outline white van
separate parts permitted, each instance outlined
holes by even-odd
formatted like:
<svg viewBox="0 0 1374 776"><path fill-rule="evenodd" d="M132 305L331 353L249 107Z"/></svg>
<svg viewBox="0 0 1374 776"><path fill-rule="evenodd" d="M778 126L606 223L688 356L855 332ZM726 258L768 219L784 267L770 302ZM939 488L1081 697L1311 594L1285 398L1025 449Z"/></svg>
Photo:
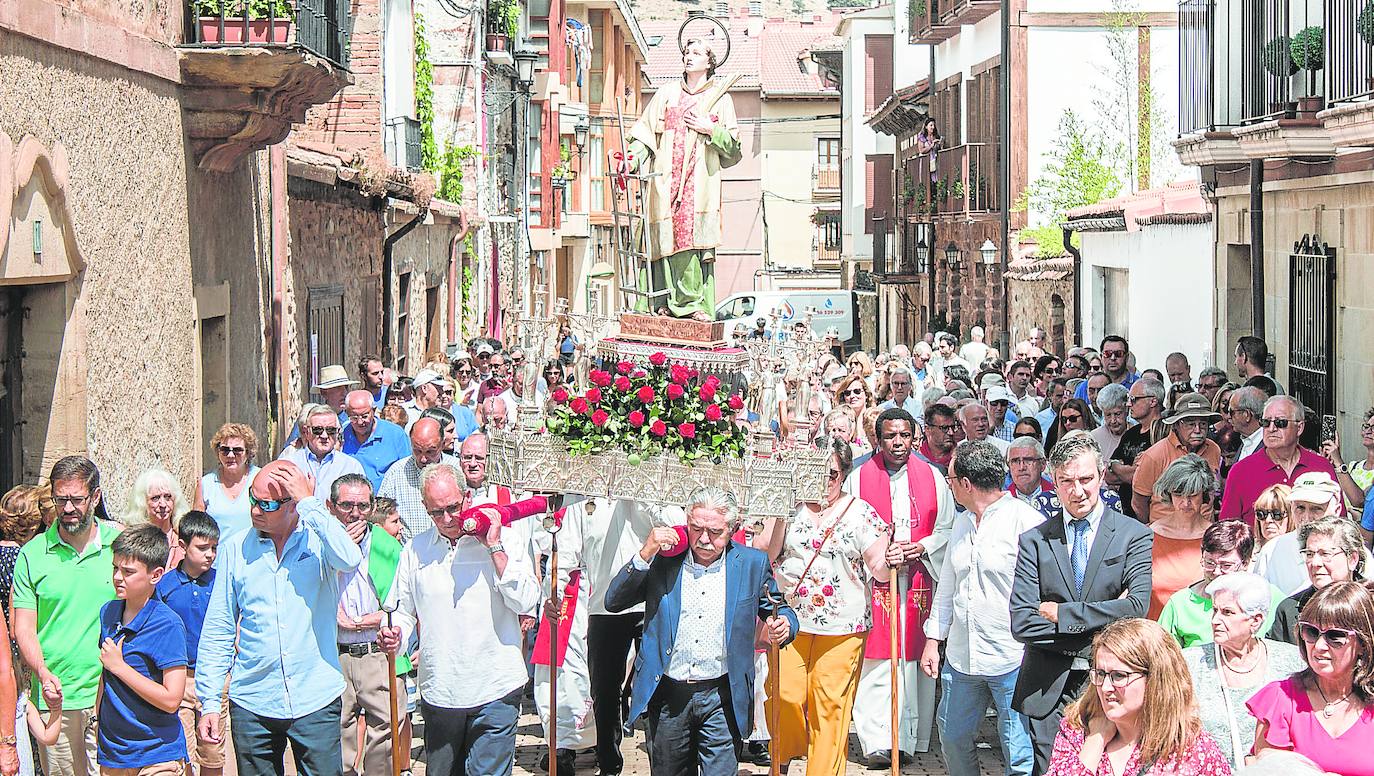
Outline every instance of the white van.
<svg viewBox="0 0 1374 776"><path fill-rule="evenodd" d="M832 328L836 331L839 343L847 349L857 334L856 318L857 308L853 292L845 290L788 290L784 291L744 292L734 294L717 304L715 320L725 322L727 336L739 322L752 331L758 318L768 318L773 311L777 311L780 326L785 328L804 319L808 308L815 309L810 323L817 335L823 336Z"/></svg>

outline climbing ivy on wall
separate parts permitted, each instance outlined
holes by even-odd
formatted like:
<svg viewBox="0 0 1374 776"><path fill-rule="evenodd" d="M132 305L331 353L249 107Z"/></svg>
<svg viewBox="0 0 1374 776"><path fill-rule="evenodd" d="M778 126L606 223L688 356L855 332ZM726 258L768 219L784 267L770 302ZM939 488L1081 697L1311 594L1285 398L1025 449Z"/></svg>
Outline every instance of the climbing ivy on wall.
<svg viewBox="0 0 1374 776"><path fill-rule="evenodd" d="M424 17L417 11L414 15L415 82L415 93L416 115L421 127L421 164L424 169L434 171L438 169L439 158L433 125L434 115L434 76L433 65L430 59L430 46L427 39Z"/></svg>

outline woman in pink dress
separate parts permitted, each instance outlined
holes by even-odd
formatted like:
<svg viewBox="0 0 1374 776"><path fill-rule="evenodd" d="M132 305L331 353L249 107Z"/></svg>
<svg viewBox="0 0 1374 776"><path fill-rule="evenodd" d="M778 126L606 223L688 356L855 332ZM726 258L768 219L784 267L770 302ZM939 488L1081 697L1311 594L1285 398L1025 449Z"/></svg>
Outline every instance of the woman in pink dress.
<svg viewBox="0 0 1374 776"><path fill-rule="evenodd" d="M1203 729L1197 711L1189 671L1178 644L1156 622L1135 618L1118 621L1102 629L1093 639L1090 686L1065 712L1054 746L1047 776L1137 776L1143 773L1170 774L1177 776L1231 776L1231 767L1215 741Z"/></svg>
<svg viewBox="0 0 1374 776"><path fill-rule="evenodd" d="M1257 721L1254 751L1257 755L1268 749L1292 750L1311 759L1326 772L1346 776L1374 776L1374 757L1370 757L1370 742L1374 740L1374 630L1374 597L1362 584L1342 580L1319 590L1303 607L1298 625L1299 646L1308 669L1266 686L1248 700L1246 706Z"/></svg>

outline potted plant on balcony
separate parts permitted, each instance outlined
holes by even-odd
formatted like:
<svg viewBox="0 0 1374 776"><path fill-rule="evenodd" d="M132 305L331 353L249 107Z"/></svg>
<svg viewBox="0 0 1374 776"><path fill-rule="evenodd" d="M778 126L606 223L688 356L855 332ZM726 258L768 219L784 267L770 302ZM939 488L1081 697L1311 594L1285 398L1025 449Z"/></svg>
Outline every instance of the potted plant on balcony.
<svg viewBox="0 0 1374 776"><path fill-rule="evenodd" d="M199 42L228 44L251 43L285 44L291 41L295 18L293 3L286 0L193 0L193 7L198 16ZM244 21L245 17L247 21L246 35Z"/></svg>
<svg viewBox="0 0 1374 776"><path fill-rule="evenodd" d="M517 0L492 0L488 7L488 31L486 35L486 49L489 54L503 54L509 57L512 53L511 42L518 37L520 8Z"/></svg>
<svg viewBox="0 0 1374 776"><path fill-rule="evenodd" d="M1374 46L1374 0L1366 3L1356 19L1356 30L1361 39L1368 45Z"/></svg>
<svg viewBox="0 0 1374 776"><path fill-rule="evenodd" d="M1260 62L1263 68L1268 72L1278 81L1282 81L1297 73L1298 69L1292 58L1290 37L1286 35L1279 35L1268 41L1262 48L1260 52ZM1268 107L1271 113L1281 113L1291 109L1288 105L1277 102L1271 102ZM1287 89L1275 89L1275 94L1285 93Z"/></svg>
<svg viewBox="0 0 1374 776"><path fill-rule="evenodd" d="M1298 110L1300 114L1315 115L1323 106L1323 97L1315 94L1312 83L1312 74L1324 67L1324 29L1319 26L1309 26L1296 33L1291 39L1290 50L1292 61L1296 67L1306 72L1307 87L1305 95L1298 98Z"/></svg>

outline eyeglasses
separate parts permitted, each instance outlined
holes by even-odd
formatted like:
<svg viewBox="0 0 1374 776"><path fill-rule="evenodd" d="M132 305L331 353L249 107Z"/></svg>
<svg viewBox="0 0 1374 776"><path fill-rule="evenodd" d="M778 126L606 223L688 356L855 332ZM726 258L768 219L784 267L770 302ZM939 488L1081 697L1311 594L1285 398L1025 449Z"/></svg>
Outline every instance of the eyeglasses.
<svg viewBox="0 0 1374 776"><path fill-rule="evenodd" d="M87 495L85 496L54 496L53 501L54 505L60 507L70 505L77 508L81 508L91 497Z"/></svg>
<svg viewBox="0 0 1374 776"><path fill-rule="evenodd" d="M357 512L366 514L372 510L372 505L370 501L350 502L341 501L333 503L335 507L344 512Z"/></svg>
<svg viewBox="0 0 1374 776"><path fill-rule="evenodd" d="M1013 467L1018 466L1031 466L1043 460L1041 457L1018 457L1008 459L1008 464Z"/></svg>
<svg viewBox="0 0 1374 776"><path fill-rule="evenodd" d="M460 503L452 505L426 510L427 514L432 518L439 518L448 515L456 515L462 512L463 508L463 504Z"/></svg>
<svg viewBox="0 0 1374 776"><path fill-rule="evenodd" d="M247 452L246 448L241 446L235 446L219 445L217 448L219 454L227 456L232 456L242 455Z"/></svg>
<svg viewBox="0 0 1374 776"><path fill-rule="evenodd" d="M1239 563L1230 561L1217 561L1205 558L1199 562L1201 569L1208 572L1219 571L1224 574L1233 572L1239 570L1243 565Z"/></svg>
<svg viewBox="0 0 1374 776"><path fill-rule="evenodd" d="M927 425L927 428L937 429L946 434L952 433L960 427L956 424L948 424L944 425L931 423Z"/></svg>
<svg viewBox="0 0 1374 776"><path fill-rule="evenodd" d="M460 461L469 462L474 462L487 461L488 455L467 454L460 455Z"/></svg>
<svg viewBox="0 0 1374 776"><path fill-rule="evenodd" d="M306 430L313 436L326 436L324 437L336 436L340 433L340 429L335 426L312 426Z"/></svg>
<svg viewBox="0 0 1374 776"><path fill-rule="evenodd" d="M1333 549L1313 550L1303 549L1300 553L1306 561L1316 558L1325 563L1330 561L1337 557L1347 554L1339 549Z"/></svg>
<svg viewBox="0 0 1374 776"><path fill-rule="evenodd" d="M1351 630L1336 628L1323 629L1311 623L1300 621L1298 625L1298 634L1301 639L1308 644L1314 644L1320 639L1324 639L1330 648L1338 648L1346 646L1352 638L1358 638L1358 633Z"/></svg>
<svg viewBox="0 0 1374 776"><path fill-rule="evenodd" d="M1263 428L1273 427L1280 430L1288 428L1290 424L1297 421L1287 418L1260 418L1259 425Z"/></svg>
<svg viewBox="0 0 1374 776"><path fill-rule="evenodd" d="M460 375L472 375L474 372L474 370L470 368L461 368L455 371Z"/></svg>
<svg viewBox="0 0 1374 776"><path fill-rule="evenodd" d="M827 478L830 480L835 480L839 479L842 475L841 471L837 469L829 469L827 473Z"/></svg>
<svg viewBox="0 0 1374 776"><path fill-rule="evenodd" d="M1120 687L1128 685L1136 679L1147 675L1147 672L1139 671L1122 671L1118 670L1106 671L1099 669L1091 669L1089 673L1089 680L1093 685L1098 686L1109 684L1114 687Z"/></svg>
<svg viewBox="0 0 1374 776"><path fill-rule="evenodd" d="M289 498L276 500L270 499L260 499L253 495L250 490L249 497L250 505L258 508L264 512L275 512L294 499Z"/></svg>
<svg viewBox="0 0 1374 776"><path fill-rule="evenodd" d="M1374 431L1374 423L1366 423L1360 427L1363 432L1369 432Z"/></svg>
<svg viewBox="0 0 1374 776"><path fill-rule="evenodd" d="M1200 383L1198 388L1202 391L1212 391L1219 390L1225 383L1215 382L1213 383Z"/></svg>
<svg viewBox="0 0 1374 776"><path fill-rule="evenodd" d="M1256 520L1260 522L1280 522L1287 519L1287 513L1280 510L1255 510Z"/></svg>
<svg viewBox="0 0 1374 776"><path fill-rule="evenodd" d="M1131 397L1128 397L1127 402L1128 404L1132 404L1138 401L1148 399L1152 399L1155 397L1149 396L1135 396Z"/></svg>
<svg viewBox="0 0 1374 776"><path fill-rule="evenodd" d="M455 390L450 388L451 389L440 389L439 395L444 396L451 396L455 395Z"/></svg>
<svg viewBox="0 0 1374 776"><path fill-rule="evenodd" d="M371 418L374 411L370 409L360 413L346 413L346 417L351 421L365 421Z"/></svg>

